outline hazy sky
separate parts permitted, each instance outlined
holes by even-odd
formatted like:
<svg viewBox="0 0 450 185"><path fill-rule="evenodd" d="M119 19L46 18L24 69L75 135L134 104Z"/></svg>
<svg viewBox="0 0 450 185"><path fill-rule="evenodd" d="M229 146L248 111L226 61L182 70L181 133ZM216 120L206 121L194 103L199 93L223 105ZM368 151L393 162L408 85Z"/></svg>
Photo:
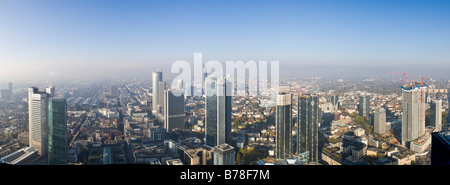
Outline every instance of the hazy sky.
<svg viewBox="0 0 450 185"><path fill-rule="evenodd" d="M132 73L151 76L151 71L160 66L167 69L176 60L193 61L193 52L202 52L204 61L211 60L276 60L280 61L280 67L294 72L293 68L304 66L331 66L342 71L347 67L375 67L389 73L393 62L397 71L419 69L427 69L431 75L434 71L446 75L450 68L450 1L379 0L283 1L265 1L261 0L249 1L174 1L168 0L138 1L88 0L0 0L0 81L29 80L35 78L44 78L52 74L57 77L70 78L78 75L84 77L93 77L101 75L117 76Z"/></svg>

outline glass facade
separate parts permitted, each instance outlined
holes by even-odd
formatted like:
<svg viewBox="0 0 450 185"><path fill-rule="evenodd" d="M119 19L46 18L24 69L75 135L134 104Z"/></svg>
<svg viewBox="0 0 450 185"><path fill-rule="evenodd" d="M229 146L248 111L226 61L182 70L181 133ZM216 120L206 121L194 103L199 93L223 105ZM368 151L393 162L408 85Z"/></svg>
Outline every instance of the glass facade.
<svg viewBox="0 0 450 185"><path fill-rule="evenodd" d="M229 88L229 81L224 78L209 77L206 81L206 101L205 99L206 115L205 119L206 125L206 144L212 147L225 143L232 144L231 129L231 96L227 96L226 92Z"/></svg>
<svg viewBox="0 0 450 185"><path fill-rule="evenodd" d="M362 117L369 117L370 109L370 96L366 95L361 95L359 98L359 102L358 109L359 115Z"/></svg>
<svg viewBox="0 0 450 185"><path fill-rule="evenodd" d="M292 103L291 105L292 98L292 94L281 93L277 95L276 112L276 158L280 159L284 159L288 158L292 156Z"/></svg>
<svg viewBox="0 0 450 185"><path fill-rule="evenodd" d="M298 110L299 114L298 119L298 127L297 144L298 142L297 152L298 154L308 152L309 162L318 162L318 128L320 120L320 116L321 112L319 106L319 101L318 103L319 97L316 95L299 95Z"/></svg>
<svg viewBox="0 0 450 185"><path fill-rule="evenodd" d="M66 165L66 119L67 115L66 108L67 104L65 99L49 99L48 102L48 161L48 165Z"/></svg>

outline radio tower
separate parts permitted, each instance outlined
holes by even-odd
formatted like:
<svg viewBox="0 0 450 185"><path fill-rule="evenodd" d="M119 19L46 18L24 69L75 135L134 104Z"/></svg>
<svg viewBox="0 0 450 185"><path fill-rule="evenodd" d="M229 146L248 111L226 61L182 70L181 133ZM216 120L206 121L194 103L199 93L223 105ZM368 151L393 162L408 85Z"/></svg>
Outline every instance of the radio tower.
<svg viewBox="0 0 450 185"><path fill-rule="evenodd" d="M392 65L392 82L394 82L395 81L394 76L395 72L394 74L394 62Z"/></svg>

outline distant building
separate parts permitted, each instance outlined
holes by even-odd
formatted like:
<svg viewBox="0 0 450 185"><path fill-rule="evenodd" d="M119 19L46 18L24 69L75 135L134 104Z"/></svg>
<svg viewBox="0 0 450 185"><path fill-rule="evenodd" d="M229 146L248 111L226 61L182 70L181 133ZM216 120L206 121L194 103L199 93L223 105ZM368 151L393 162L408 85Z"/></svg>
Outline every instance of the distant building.
<svg viewBox="0 0 450 185"><path fill-rule="evenodd" d="M318 132L320 120L319 119L320 114L319 105L319 95L312 95L308 94L306 95L299 95L298 101L298 129L297 133L298 142L297 153L300 154L308 151L309 155L309 162L318 162Z"/></svg>
<svg viewBox="0 0 450 185"><path fill-rule="evenodd" d="M433 100L431 101L430 110L430 125L434 127L436 132L440 131L442 126L442 100Z"/></svg>
<svg viewBox="0 0 450 185"><path fill-rule="evenodd" d="M45 91L49 96L50 97L55 97L56 96L55 91L55 87L51 86L45 89L47 90Z"/></svg>
<svg viewBox="0 0 450 185"><path fill-rule="evenodd" d="M205 125L206 145L213 147L225 143L232 144L231 127L231 98L231 94L227 94L227 91L231 92L230 80L224 77L219 78L213 77L208 77L206 80L207 87L206 90L205 107L206 111L205 120Z"/></svg>
<svg viewBox="0 0 450 185"><path fill-rule="evenodd" d="M52 98L48 100L48 111L47 109L48 117L48 165L66 165L66 131L67 109L67 103L65 99L58 99Z"/></svg>
<svg viewBox="0 0 450 185"><path fill-rule="evenodd" d="M1 89L0 91L1 99L6 100L10 100L12 96L10 91L7 89Z"/></svg>
<svg viewBox="0 0 450 185"><path fill-rule="evenodd" d="M8 89L10 92L11 97L14 93L13 87L13 83L11 82L9 82L8 85Z"/></svg>
<svg viewBox="0 0 450 185"><path fill-rule="evenodd" d="M293 128L292 121L292 94L284 93L283 92L276 95L276 144L275 155L277 159L284 159L289 158L293 155L292 144L293 146L292 137L292 132Z"/></svg>
<svg viewBox="0 0 450 185"><path fill-rule="evenodd" d="M113 97L117 97L119 94L118 90L118 86L116 85L111 85L110 88L110 95Z"/></svg>
<svg viewBox="0 0 450 185"><path fill-rule="evenodd" d="M378 134L382 134L386 133L386 110L383 108L377 108L379 109L375 109L374 114L374 132Z"/></svg>
<svg viewBox="0 0 450 185"><path fill-rule="evenodd" d="M331 95L330 98L330 103L336 108L334 109L339 109L339 96L334 94L335 95Z"/></svg>
<svg viewBox="0 0 450 185"><path fill-rule="evenodd" d="M214 147L214 165L234 165L235 161L235 154L234 147L226 143L223 144L219 145L218 145Z"/></svg>
<svg viewBox="0 0 450 185"><path fill-rule="evenodd" d="M184 95L183 95L181 90L167 90L165 91L164 108L164 127L168 133L174 130L183 130L185 127L185 110ZM176 96L174 95L174 91L179 91L181 95L180 96Z"/></svg>
<svg viewBox="0 0 450 185"><path fill-rule="evenodd" d="M361 95L359 98L358 112L361 117L369 117L370 109L370 96L368 95Z"/></svg>

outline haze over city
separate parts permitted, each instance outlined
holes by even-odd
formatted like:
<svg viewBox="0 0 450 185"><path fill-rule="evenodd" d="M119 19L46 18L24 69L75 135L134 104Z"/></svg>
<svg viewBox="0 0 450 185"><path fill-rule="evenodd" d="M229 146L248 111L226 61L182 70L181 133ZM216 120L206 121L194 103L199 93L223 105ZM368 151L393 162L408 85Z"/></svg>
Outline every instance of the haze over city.
<svg viewBox="0 0 450 185"><path fill-rule="evenodd" d="M268 184L291 178L296 182L310 182L310 176L299 169L320 177L315 181L343 179L353 181L358 177L386 180L392 177L399 179L427 179L440 176L428 169L410 168L413 172L400 171L414 175L398 176L398 169L376 168L374 174L362 168L347 170L325 166L389 166L393 165L434 166L450 165L450 7L450 1L401 0L287 0L279 1L257 0L167 0L161 1L149 0L0 0L0 173L10 179L3 170L33 179L38 170L57 177L61 173L74 179L88 180L83 175L95 174L104 184L106 179L145 179L149 182L231 182L235 180ZM39 166L58 166L68 166L63 170L56 168L58 173L41 170ZM37 166L32 172L20 171L28 165ZM94 169L94 174L84 170L89 166ZM179 168L161 167L173 165L183 166ZM292 166L319 166L310 168ZM80 167L84 173L79 177ZM120 176L112 177L118 171Z"/></svg>
<svg viewBox="0 0 450 185"><path fill-rule="evenodd" d="M88 1L66 1L45 0L41 1L1 1L0 6L0 82L5 83L10 81L53 80L73 79L138 77L149 78L150 72L160 67L169 72L171 64L177 60L193 61L193 52L203 52L204 61L213 60L224 62L228 60L280 61L280 70L283 77L295 77L318 76L349 79L354 78L384 77L389 80L393 63L397 71L408 71L438 78L448 78L450 39L450 2L446 1L258 1Z"/></svg>

